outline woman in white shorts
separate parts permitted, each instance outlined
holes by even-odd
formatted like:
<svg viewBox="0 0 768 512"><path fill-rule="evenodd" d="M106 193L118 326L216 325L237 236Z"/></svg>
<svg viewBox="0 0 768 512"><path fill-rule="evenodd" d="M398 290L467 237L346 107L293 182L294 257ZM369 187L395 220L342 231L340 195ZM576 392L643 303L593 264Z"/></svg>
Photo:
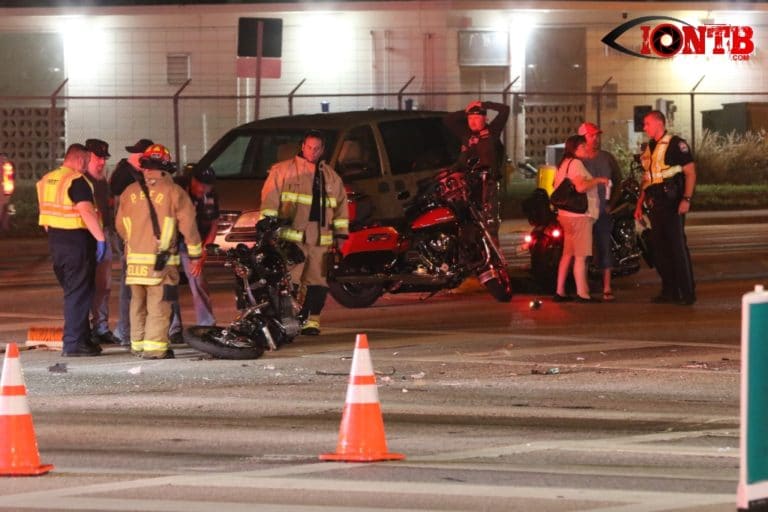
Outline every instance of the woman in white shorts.
<svg viewBox="0 0 768 512"><path fill-rule="evenodd" d="M555 190L566 176L572 181L577 191L587 194L588 206L586 213L575 213L563 210L558 210L558 219L563 228L564 241L563 253L558 267L557 286L554 301L559 302L575 300L566 294L565 285L572 260L577 295L575 299L578 302L600 302L590 296L587 277L586 258L592 255L592 227L599 214L598 207L599 205L596 186L601 183L606 184L608 178L593 178L580 160L588 155L585 136L573 135L566 140L564 154L555 176L554 185Z"/></svg>

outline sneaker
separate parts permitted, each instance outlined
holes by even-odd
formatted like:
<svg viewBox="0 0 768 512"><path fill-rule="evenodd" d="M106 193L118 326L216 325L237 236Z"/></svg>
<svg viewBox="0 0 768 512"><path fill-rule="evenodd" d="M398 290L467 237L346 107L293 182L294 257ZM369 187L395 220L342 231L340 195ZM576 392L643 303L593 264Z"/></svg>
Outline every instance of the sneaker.
<svg viewBox="0 0 768 512"><path fill-rule="evenodd" d="M319 321L311 319L303 323L301 330L301 334L303 335L316 336L320 335L320 325Z"/></svg>
<svg viewBox="0 0 768 512"><path fill-rule="evenodd" d="M175 357L173 350L169 349L164 352L157 352L151 351L153 352L144 351L142 355L142 359L174 359Z"/></svg>
<svg viewBox="0 0 768 512"><path fill-rule="evenodd" d="M122 344L122 341L110 331L107 331L101 334L95 333L92 336L92 341L97 344L113 344L118 345Z"/></svg>
<svg viewBox="0 0 768 512"><path fill-rule="evenodd" d="M185 342L182 332L178 331L180 332L176 332L169 335L169 342L172 344L184 344Z"/></svg>

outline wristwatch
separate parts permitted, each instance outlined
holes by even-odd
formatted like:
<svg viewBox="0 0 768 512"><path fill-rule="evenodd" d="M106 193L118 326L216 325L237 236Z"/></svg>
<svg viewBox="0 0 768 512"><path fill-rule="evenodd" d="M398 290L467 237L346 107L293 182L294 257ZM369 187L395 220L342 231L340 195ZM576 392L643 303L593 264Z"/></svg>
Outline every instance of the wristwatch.
<svg viewBox="0 0 768 512"><path fill-rule="evenodd" d="M690 197L692 196L683 196L682 199L683 200L690 203L692 198Z"/></svg>

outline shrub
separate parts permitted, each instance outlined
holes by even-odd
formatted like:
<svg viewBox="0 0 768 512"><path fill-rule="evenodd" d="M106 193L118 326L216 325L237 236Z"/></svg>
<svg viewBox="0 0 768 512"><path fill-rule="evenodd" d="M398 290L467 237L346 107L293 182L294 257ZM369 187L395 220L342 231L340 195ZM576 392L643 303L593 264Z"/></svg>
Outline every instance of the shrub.
<svg viewBox="0 0 768 512"><path fill-rule="evenodd" d="M768 179L768 134L763 130L741 134L732 132L726 135L719 134L705 129L697 146L695 157L698 182L708 184L744 184L765 183Z"/></svg>

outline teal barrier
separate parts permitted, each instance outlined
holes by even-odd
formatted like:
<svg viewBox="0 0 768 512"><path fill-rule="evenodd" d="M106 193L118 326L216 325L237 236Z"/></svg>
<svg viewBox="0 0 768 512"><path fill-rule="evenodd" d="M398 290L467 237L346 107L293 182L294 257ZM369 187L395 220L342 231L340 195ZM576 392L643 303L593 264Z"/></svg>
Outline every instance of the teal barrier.
<svg viewBox="0 0 768 512"><path fill-rule="evenodd" d="M740 470L737 494L737 504L739 512L768 512L768 294L762 285L757 285L754 292L746 293L742 299L741 358L741 402L740 447Z"/></svg>

